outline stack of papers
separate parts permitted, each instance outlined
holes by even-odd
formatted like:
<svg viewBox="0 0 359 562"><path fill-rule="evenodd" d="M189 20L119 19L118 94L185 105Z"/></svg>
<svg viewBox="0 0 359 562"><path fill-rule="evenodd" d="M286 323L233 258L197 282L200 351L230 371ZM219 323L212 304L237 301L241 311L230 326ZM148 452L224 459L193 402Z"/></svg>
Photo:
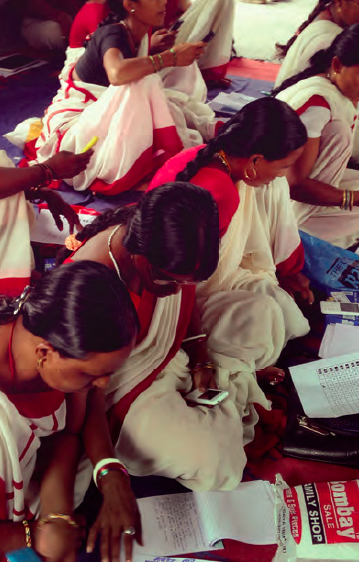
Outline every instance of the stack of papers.
<svg viewBox="0 0 359 562"><path fill-rule="evenodd" d="M218 96L211 101L208 105L216 112L230 115L234 115L236 113L246 105L251 102L257 98L252 97L236 92L232 92L228 94L220 92Z"/></svg>

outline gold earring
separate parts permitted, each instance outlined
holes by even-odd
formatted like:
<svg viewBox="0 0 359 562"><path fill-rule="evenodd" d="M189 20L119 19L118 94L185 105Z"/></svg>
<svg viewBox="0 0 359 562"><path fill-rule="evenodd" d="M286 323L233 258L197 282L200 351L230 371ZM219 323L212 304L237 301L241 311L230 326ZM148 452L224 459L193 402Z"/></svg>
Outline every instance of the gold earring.
<svg viewBox="0 0 359 562"><path fill-rule="evenodd" d="M43 363L45 359L45 357L42 357L37 360L37 368L38 372L43 366Z"/></svg>
<svg viewBox="0 0 359 562"><path fill-rule="evenodd" d="M244 171L244 175L245 179L253 181L254 180L257 178L257 173L255 169L253 167L251 170L254 174L254 176L252 177L248 174L247 170Z"/></svg>

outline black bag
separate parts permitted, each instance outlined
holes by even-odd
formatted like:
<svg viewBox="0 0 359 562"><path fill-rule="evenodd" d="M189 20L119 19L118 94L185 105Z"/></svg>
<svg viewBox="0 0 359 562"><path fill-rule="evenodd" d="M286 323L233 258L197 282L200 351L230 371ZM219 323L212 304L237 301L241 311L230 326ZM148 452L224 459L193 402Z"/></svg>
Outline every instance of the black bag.
<svg viewBox="0 0 359 562"><path fill-rule="evenodd" d="M337 418L310 418L306 417L296 391L293 385L288 402L288 419L283 442L283 454L290 457L330 463L359 468L359 414L344 416Z"/></svg>

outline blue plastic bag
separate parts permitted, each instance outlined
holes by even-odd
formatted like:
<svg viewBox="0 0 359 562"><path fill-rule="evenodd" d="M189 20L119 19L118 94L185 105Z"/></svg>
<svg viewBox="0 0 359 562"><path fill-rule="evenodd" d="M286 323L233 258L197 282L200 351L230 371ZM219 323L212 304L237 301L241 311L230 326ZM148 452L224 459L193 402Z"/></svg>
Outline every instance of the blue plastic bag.
<svg viewBox="0 0 359 562"><path fill-rule="evenodd" d="M329 295L334 291L348 291L353 292L353 299L356 303L359 296L359 256L352 252L342 249L322 240L300 231L300 234L304 248L305 254L305 264L303 272L309 279L313 286Z"/></svg>

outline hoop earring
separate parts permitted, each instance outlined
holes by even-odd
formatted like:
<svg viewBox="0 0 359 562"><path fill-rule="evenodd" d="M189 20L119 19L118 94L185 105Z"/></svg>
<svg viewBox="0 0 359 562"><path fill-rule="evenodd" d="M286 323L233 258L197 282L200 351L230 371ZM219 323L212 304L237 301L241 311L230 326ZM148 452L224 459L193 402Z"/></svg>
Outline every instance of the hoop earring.
<svg viewBox="0 0 359 562"><path fill-rule="evenodd" d="M42 357L37 360L37 369L38 371L43 367L43 363L45 359L45 357Z"/></svg>
<svg viewBox="0 0 359 562"><path fill-rule="evenodd" d="M253 168L251 169L254 174L254 177L252 177L248 174L247 170L244 171L244 175L245 179L253 181L254 180L257 178L257 173L255 169Z"/></svg>

